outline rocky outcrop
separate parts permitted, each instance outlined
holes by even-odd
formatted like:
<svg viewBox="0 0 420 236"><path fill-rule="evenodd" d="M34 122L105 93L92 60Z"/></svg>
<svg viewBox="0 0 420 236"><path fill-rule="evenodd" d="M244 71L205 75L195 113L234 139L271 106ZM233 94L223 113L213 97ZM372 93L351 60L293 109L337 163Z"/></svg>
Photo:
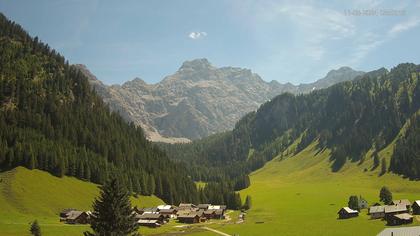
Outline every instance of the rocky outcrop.
<svg viewBox="0 0 420 236"><path fill-rule="evenodd" d="M175 142L186 141L207 136L214 133L232 129L235 123L244 115L249 112L257 109L259 105L284 92L299 93L305 93L317 89L324 88L341 81L350 80L364 73L345 67L329 72L326 77L310 84L303 84L296 86L290 83L282 84L276 81L266 82L248 69L229 67L216 68L205 59L198 59L190 61L186 61L175 74L166 77L160 82L156 84L149 84L138 78L120 85L106 86L93 75L82 65L77 65L89 78L92 85L105 102L109 104L111 109L118 112L127 120L141 126L152 141Z"/></svg>

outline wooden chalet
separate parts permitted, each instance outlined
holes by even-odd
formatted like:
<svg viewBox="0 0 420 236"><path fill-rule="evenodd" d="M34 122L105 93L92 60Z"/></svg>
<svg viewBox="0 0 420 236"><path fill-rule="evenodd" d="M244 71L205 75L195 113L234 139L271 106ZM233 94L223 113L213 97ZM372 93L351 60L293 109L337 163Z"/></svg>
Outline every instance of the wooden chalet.
<svg viewBox="0 0 420 236"><path fill-rule="evenodd" d="M136 222L141 226L144 226L154 228L159 227L161 226L159 222L156 220L152 220L140 219Z"/></svg>
<svg viewBox="0 0 420 236"><path fill-rule="evenodd" d="M177 213L177 210L175 209L160 209L158 213L166 218L175 218Z"/></svg>
<svg viewBox="0 0 420 236"><path fill-rule="evenodd" d="M393 204L396 205L404 205L409 211L411 207L411 202L407 199L403 199L399 200L393 200Z"/></svg>
<svg viewBox="0 0 420 236"><path fill-rule="evenodd" d="M369 216L370 214L371 219L375 219L384 218L385 216L385 206L371 206L368 211Z"/></svg>
<svg viewBox="0 0 420 236"><path fill-rule="evenodd" d="M90 220L91 213L90 212L78 211L73 210L69 212L68 212L66 216L60 218L60 221L63 221L68 224L88 224Z"/></svg>
<svg viewBox="0 0 420 236"><path fill-rule="evenodd" d="M339 219L346 219L354 217L357 217L359 214L359 212L348 207L344 207L342 208L338 211Z"/></svg>
<svg viewBox="0 0 420 236"><path fill-rule="evenodd" d="M207 219L211 219L215 218L215 210L206 210L203 212L203 216Z"/></svg>
<svg viewBox="0 0 420 236"><path fill-rule="evenodd" d="M226 210L222 209L217 209L219 210L215 210L214 216L213 219L224 219L224 211Z"/></svg>
<svg viewBox="0 0 420 236"><path fill-rule="evenodd" d="M180 223L186 223L190 224L199 223L201 221L201 217L197 214L193 213L185 215L179 215L177 218Z"/></svg>
<svg viewBox="0 0 420 236"><path fill-rule="evenodd" d="M385 214L385 219L387 219L392 216L395 215L404 213L408 213L408 210L406 206L402 204L398 205L389 205L385 206L385 210L384 208Z"/></svg>
<svg viewBox="0 0 420 236"><path fill-rule="evenodd" d="M165 218L163 215L156 213L144 213L144 214L136 216L136 219L141 220L156 220L159 224L163 224L166 223Z"/></svg>
<svg viewBox="0 0 420 236"><path fill-rule="evenodd" d="M390 225L396 225L409 224L413 222L413 216L407 213L403 213L401 214L391 215L391 216L387 218L387 224Z"/></svg>
<svg viewBox="0 0 420 236"><path fill-rule="evenodd" d="M418 215L420 215L420 200L416 200L416 202L415 200L412 206L412 210L413 214Z"/></svg>

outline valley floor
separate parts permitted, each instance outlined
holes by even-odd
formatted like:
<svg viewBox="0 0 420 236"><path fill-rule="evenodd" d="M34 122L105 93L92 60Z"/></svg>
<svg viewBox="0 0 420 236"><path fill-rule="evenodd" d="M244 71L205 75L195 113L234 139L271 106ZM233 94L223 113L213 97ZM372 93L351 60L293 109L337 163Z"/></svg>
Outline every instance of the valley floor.
<svg viewBox="0 0 420 236"><path fill-rule="evenodd" d="M315 149L317 145L313 144L297 155L281 161L277 158L267 164L261 169L251 175L251 186L241 192L242 197L252 195L252 208L248 213L244 223L214 227L232 235L239 235L243 236L252 235L376 235L386 227L386 222L381 220L371 220L367 214L367 210L363 210L357 218L342 220L337 220L337 212L341 207L346 206L350 195L361 195L371 204L379 201L379 191L382 186L388 186L393 193L394 199L406 198L412 201L420 198L420 182L407 180L393 174L378 175L379 170L370 171L373 162L369 156L364 163L347 163L343 169L336 173L330 171L329 150L322 151ZM380 152L380 156L389 160L392 148L390 147ZM416 216L414 223L408 226L420 225L420 216Z"/></svg>
<svg viewBox="0 0 420 236"><path fill-rule="evenodd" d="M416 181L411 181L392 174L378 175L379 170L371 171L372 161L369 152L364 163L348 163L337 173L331 172L328 149L321 151L316 149L316 144L313 144L295 156L290 156L281 161L279 156L251 175L251 187L240 192L242 197L248 195L252 196L252 208L248 213L244 222L237 225L238 212L229 213L230 221L216 221L189 226L180 227L180 224L173 222L157 229L141 228L140 232L144 235L222 235L210 230L214 230L231 235L251 236L256 235L375 235L386 227L386 222L379 220L370 220L366 210L362 210L359 217L345 220L337 220L337 212L341 207L346 206L350 195L361 195L371 204L379 201L379 191L382 186L388 186L393 193L394 199L406 198L412 201L420 198L420 183ZM99 193L96 185L68 177L57 178L41 171L18 168L0 174L0 235L27 235L30 222L35 219L40 220L43 235L79 235L90 227L86 226L66 225L58 222L58 212L65 206L78 208L82 210L89 209L93 198ZM132 199L133 204L141 206L150 206L158 204L162 201L155 197L142 197L138 199ZM392 145L379 153L380 157L389 160L392 150ZM420 225L420 216L417 216L412 225Z"/></svg>

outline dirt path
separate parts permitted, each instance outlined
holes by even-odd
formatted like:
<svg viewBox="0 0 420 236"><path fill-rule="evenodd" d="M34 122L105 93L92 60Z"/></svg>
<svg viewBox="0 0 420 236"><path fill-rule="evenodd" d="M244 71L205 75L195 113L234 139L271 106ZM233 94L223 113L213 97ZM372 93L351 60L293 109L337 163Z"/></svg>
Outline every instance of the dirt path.
<svg viewBox="0 0 420 236"><path fill-rule="evenodd" d="M210 231L211 231L220 235L225 236L232 236L226 233L224 233L220 231L207 227L202 227L202 228L207 230Z"/></svg>

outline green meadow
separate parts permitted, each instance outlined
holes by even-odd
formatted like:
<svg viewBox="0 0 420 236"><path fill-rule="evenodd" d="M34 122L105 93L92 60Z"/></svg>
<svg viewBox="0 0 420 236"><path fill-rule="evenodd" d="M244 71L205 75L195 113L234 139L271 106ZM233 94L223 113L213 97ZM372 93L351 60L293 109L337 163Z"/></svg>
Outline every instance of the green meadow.
<svg viewBox="0 0 420 236"><path fill-rule="evenodd" d="M90 210L93 201L99 192L97 185L70 177L58 178L40 170L29 170L22 167L17 168L0 174L0 235L29 235L29 225L35 218L39 221L43 235L82 235L82 232L89 229L89 226L83 225L69 225L60 223L58 215L61 210L67 208L74 208L82 210ZM154 206L164 203L159 198L152 196L141 196L138 198L132 198L132 204L140 207L149 206Z"/></svg>
<svg viewBox="0 0 420 236"><path fill-rule="evenodd" d="M239 212L230 213L232 220L206 223L187 228L173 227L180 224L173 222L157 229L141 228L140 232L144 235L167 235L172 234L205 235L215 235L215 233L203 230L202 225L233 235L371 235L375 235L387 226L385 222L380 220L370 220L366 210L362 210L359 217L345 220L337 220L337 212L342 206L346 206L350 195L362 195L370 204L379 201L379 191L382 186L388 186L393 193L394 199L407 198L411 200L420 199L420 182L411 181L390 173L379 176L380 167L372 171L373 161L370 151L363 162L349 162L337 173L331 172L330 150L318 150L315 143L298 154L275 158L260 169L251 174L251 187L240 192L243 198L247 195L252 196L252 209L249 210L244 223L235 224ZM97 185L75 179L70 177L58 178L40 170L29 170L22 167L0 174L0 235L28 235L29 223L35 219L39 220L44 235L81 235L89 226L69 225L58 222L58 214L61 209L72 207L84 210L90 209L92 201L98 193ZM161 200L155 197L142 196L131 200L135 206L151 206L161 204ZM388 163L393 149L393 143L379 153L380 158L385 158ZM413 225L420 225L420 219L418 215Z"/></svg>
<svg viewBox="0 0 420 236"><path fill-rule="evenodd" d="M359 217L345 220L337 220L337 212L341 207L346 206L350 195L361 195L371 203L379 202L379 191L382 186L388 186L393 193L394 199L407 198L411 200L420 199L420 182L410 181L393 174L387 174L379 176L380 167L371 171L373 163L371 152L367 153L364 163L347 163L340 171L335 173L331 171L329 158L330 150L317 150L315 143L296 155L286 157L282 160L278 157L268 163L261 169L251 174L251 187L240 192L243 198L247 195L252 195L252 209L248 212L245 222L241 224L229 224L213 227L228 234L244 236L251 235L375 235L387 226L385 221L379 220L370 220L366 210L362 210ZM393 149L393 143L380 152L380 157L389 160ZM420 216L417 217L412 225L419 225Z"/></svg>

